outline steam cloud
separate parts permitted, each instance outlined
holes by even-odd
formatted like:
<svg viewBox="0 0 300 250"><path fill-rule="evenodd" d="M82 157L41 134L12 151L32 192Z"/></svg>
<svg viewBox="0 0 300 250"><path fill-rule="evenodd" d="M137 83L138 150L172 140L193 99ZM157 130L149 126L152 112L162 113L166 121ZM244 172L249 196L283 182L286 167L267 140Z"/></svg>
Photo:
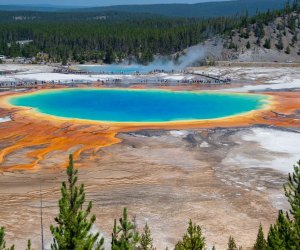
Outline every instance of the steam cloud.
<svg viewBox="0 0 300 250"><path fill-rule="evenodd" d="M173 60L169 58L163 57L156 58L153 62L148 65L143 67L146 71L162 70L169 71L175 70L176 71L184 70L186 68L193 65L197 62L201 61L205 56L205 50L203 46L199 45L186 49L184 54L180 56L176 62Z"/></svg>

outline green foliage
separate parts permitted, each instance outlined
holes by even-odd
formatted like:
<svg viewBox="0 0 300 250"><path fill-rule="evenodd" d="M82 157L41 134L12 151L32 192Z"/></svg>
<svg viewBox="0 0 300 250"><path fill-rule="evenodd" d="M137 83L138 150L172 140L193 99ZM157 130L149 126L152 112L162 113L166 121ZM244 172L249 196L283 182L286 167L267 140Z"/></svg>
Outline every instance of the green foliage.
<svg viewBox="0 0 300 250"><path fill-rule="evenodd" d="M283 43L282 36L280 33L278 40L278 42L276 46L278 50L282 50L284 46Z"/></svg>
<svg viewBox="0 0 300 250"><path fill-rule="evenodd" d="M148 49L146 50L143 52L142 51L141 62L143 64L148 64L148 63L153 61L154 59L153 53Z"/></svg>
<svg viewBox="0 0 300 250"><path fill-rule="evenodd" d="M108 64L114 63L116 59L116 55L111 46L109 46L106 51L105 55L105 59L104 62Z"/></svg>
<svg viewBox="0 0 300 250"><path fill-rule="evenodd" d="M267 38L265 41L265 42L263 46L264 48L269 49L271 48L271 40Z"/></svg>
<svg viewBox="0 0 300 250"><path fill-rule="evenodd" d="M249 49L251 48L251 45L249 41L248 41L246 45L246 48Z"/></svg>
<svg viewBox="0 0 300 250"><path fill-rule="evenodd" d="M290 54L291 52L290 47L288 45L285 51L286 54Z"/></svg>
<svg viewBox="0 0 300 250"><path fill-rule="evenodd" d="M284 187L285 192L285 196L287 197L291 207L290 213L293 218L292 222L292 228L294 232L293 234L295 238L294 239L295 242L297 242L297 248L300 249L300 161L298 161L298 162L294 167L294 172L291 174L289 174L288 182Z"/></svg>
<svg viewBox="0 0 300 250"><path fill-rule="evenodd" d="M250 35L248 28L245 32L241 32L240 34L240 38L248 39Z"/></svg>
<svg viewBox="0 0 300 250"><path fill-rule="evenodd" d="M300 160L294 167L294 172L289 175L288 183L284 187L286 197L287 197L291 207L290 214L284 214L280 209L276 223L270 227L267 241L268 245L268 250L278 250L287 249L296 250L300 249L300 187Z"/></svg>
<svg viewBox="0 0 300 250"><path fill-rule="evenodd" d="M227 250L238 250L238 248L233 237L231 236L230 235L228 242L228 246Z"/></svg>
<svg viewBox="0 0 300 250"><path fill-rule="evenodd" d="M265 35L264 26L262 22L258 22L255 27L254 32L255 36L260 39L262 39Z"/></svg>
<svg viewBox="0 0 300 250"><path fill-rule="evenodd" d="M291 207L290 213L294 216L295 221L299 226L300 224L300 161L298 161L297 165L294 166L294 172L291 174L289 174L288 182L284 187L286 197L287 197Z"/></svg>
<svg viewBox="0 0 300 250"><path fill-rule="evenodd" d="M298 40L298 36L297 32L295 32L292 38L292 46L296 45L295 44Z"/></svg>
<svg viewBox="0 0 300 250"><path fill-rule="evenodd" d="M190 219L186 234L184 234L183 239L176 244L175 249L176 250L200 250L205 249L205 239L202 235L202 231L200 226L192 223L192 219L191 221Z"/></svg>
<svg viewBox="0 0 300 250"><path fill-rule="evenodd" d="M0 227L0 250L14 250L14 245L8 248L6 248L5 233L5 231L3 227Z"/></svg>
<svg viewBox="0 0 300 250"><path fill-rule="evenodd" d="M259 47L261 44L261 39L259 37L256 41L256 43Z"/></svg>
<svg viewBox="0 0 300 250"><path fill-rule="evenodd" d="M140 239L140 248L138 249L145 250L154 250L155 248L153 246L153 240L152 238L150 229L147 223L146 222L145 228L144 226L143 232Z"/></svg>
<svg viewBox="0 0 300 250"><path fill-rule="evenodd" d="M296 22L297 18L296 17L292 15L288 15L287 25L290 29L292 33L294 33L296 28Z"/></svg>
<svg viewBox="0 0 300 250"><path fill-rule="evenodd" d="M114 224L112 236L111 249L114 250L135 250L138 244L139 240L139 236L137 232L135 230L135 225L130 221L128 219L127 209L125 208L124 207L123 213L123 217L119 219L119 223L118 227L115 219Z"/></svg>
<svg viewBox="0 0 300 250"><path fill-rule="evenodd" d="M265 239L262 227L262 225L260 224L258 233L255 245L254 244L253 250L266 250L267 248L267 243Z"/></svg>
<svg viewBox="0 0 300 250"><path fill-rule="evenodd" d="M66 172L68 177L67 185L64 181L61 188L61 198L59 201L59 214L55 219L57 226L55 227L51 225L50 229L53 236L53 243L51 246L51 250L79 250L83 249L88 250L94 249L99 250L103 248L104 239L99 237L99 233L93 234L90 231L96 219L95 215L89 217L92 208L92 204L90 201L86 210L82 209L85 202L85 195L83 183L80 187L77 184L78 175L78 170L75 169L73 165L73 158L70 154L69 161L69 165Z"/></svg>
<svg viewBox="0 0 300 250"><path fill-rule="evenodd" d="M234 49L236 52L238 48L236 44L235 45L233 41L230 41L229 46L228 44L228 49Z"/></svg>
<svg viewBox="0 0 300 250"><path fill-rule="evenodd" d="M299 11L298 5L292 5L287 8L259 13L253 16L243 15L200 19L192 18L164 17L151 14L143 14L107 11L102 14L107 18L95 20L95 11L56 13L39 12L33 13L24 11L14 13L0 12L0 54L12 57L22 56L27 57L34 57L40 52L49 55L48 62L59 62L71 60L82 63L92 61L97 62L102 59L107 63L112 63L118 60L133 58L139 62L146 64L153 60L154 55L170 55L217 35L228 37L235 30L240 30L243 38L248 38L252 29L259 42L265 37L264 26L276 18L295 11ZM32 43L21 46L15 41L33 39ZM30 18L22 21L12 21L15 15ZM293 29L295 21L291 14L287 24ZM237 5L236 1L229 1L223 3ZM232 44L231 48L237 50L236 45ZM30 19L31 15L40 20ZM256 0L256 5L261 5L260 1ZM240 5L245 1L238 1ZM220 10L223 15L225 10ZM164 9L165 5L160 7Z"/></svg>
<svg viewBox="0 0 300 250"><path fill-rule="evenodd" d="M281 211L279 211L278 218L275 224L271 226L269 232L267 241L268 245L268 249L278 250L285 249L297 249L292 246L296 246L295 245L292 227L291 228L291 223L286 215Z"/></svg>
<svg viewBox="0 0 300 250"><path fill-rule="evenodd" d="M33 250L31 247L31 240L28 240L27 245L27 246L26 250Z"/></svg>
<svg viewBox="0 0 300 250"><path fill-rule="evenodd" d="M67 63L67 58L63 58L62 61L62 65L65 66L66 66L68 62Z"/></svg>

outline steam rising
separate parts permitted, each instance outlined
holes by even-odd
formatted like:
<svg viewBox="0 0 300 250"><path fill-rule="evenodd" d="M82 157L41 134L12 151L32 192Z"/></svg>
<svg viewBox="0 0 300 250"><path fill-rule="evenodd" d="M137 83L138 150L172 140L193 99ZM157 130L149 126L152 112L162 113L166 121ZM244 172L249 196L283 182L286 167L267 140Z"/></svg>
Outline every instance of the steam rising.
<svg viewBox="0 0 300 250"><path fill-rule="evenodd" d="M198 45L189 48L185 50L183 54L176 60L165 57L161 57L157 58L151 63L150 64L143 67L146 71L162 70L167 71L171 71L173 70L178 71L183 70L188 67L193 65L198 62L199 62L204 59L206 53L204 47L200 45Z"/></svg>

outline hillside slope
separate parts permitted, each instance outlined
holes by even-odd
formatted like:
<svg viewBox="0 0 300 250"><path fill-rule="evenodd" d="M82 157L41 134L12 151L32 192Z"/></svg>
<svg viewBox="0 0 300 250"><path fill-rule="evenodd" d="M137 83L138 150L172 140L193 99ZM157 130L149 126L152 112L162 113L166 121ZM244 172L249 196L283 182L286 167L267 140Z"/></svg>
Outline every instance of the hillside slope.
<svg viewBox="0 0 300 250"><path fill-rule="evenodd" d="M75 8L64 8L52 6L45 7L45 6L40 7L36 6L22 6L0 5L0 10L11 11L30 11L69 12L73 12L79 15L81 14L77 12L96 12L101 13L109 11L125 12L130 13L148 13L173 17L185 17L204 18L226 16L230 16L247 12L251 15L253 15L258 11L263 12L274 9L281 9L287 1L285 0L236 0L232 1L214 2L209 2L193 4L171 4L129 5L108 6L104 7L82 8L83 9Z"/></svg>
<svg viewBox="0 0 300 250"><path fill-rule="evenodd" d="M300 62L300 16L299 12L293 11L293 12L279 16L265 23L258 21L252 24L250 23L246 28L242 28L238 30L233 30L231 36L223 40L223 46L222 59L225 60L252 61L257 61Z"/></svg>
<svg viewBox="0 0 300 250"><path fill-rule="evenodd" d="M263 12L269 9L281 9L287 1L285 0L238 0L234 1L214 2L199 3L197 4L166 4L144 5L126 5L103 7L99 8L87 9L83 9L80 11L121 11L139 13L150 13L169 16L176 17L187 17L206 18L211 17L230 16L247 12L251 15L255 14L257 10L258 11Z"/></svg>

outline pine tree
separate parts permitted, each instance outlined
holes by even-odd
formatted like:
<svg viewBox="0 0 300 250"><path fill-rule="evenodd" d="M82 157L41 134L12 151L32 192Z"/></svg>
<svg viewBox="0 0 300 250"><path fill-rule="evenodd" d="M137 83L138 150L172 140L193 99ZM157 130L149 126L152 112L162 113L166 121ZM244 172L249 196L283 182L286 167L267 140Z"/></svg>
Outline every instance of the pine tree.
<svg viewBox="0 0 300 250"><path fill-rule="evenodd" d="M27 245L27 246L26 250L33 250L31 247L31 240L28 240Z"/></svg>
<svg viewBox="0 0 300 250"><path fill-rule="evenodd" d="M249 41L248 41L246 45L246 48L249 49L251 48L251 45Z"/></svg>
<svg viewBox="0 0 300 250"><path fill-rule="evenodd" d="M297 32L295 32L292 38L292 46L296 45L295 44L298 40L298 36Z"/></svg>
<svg viewBox="0 0 300 250"><path fill-rule="evenodd" d="M271 43L270 39L267 38L265 41L264 45L263 46L264 48L269 49L271 48Z"/></svg>
<svg viewBox="0 0 300 250"><path fill-rule="evenodd" d="M205 249L205 239L202 235L202 231L200 226L192 223L192 219L191 221L190 219L186 234L183 237L182 241L180 241L176 244L175 249L176 250L187 250L185 249L194 250L200 250Z"/></svg>
<svg viewBox="0 0 300 250"><path fill-rule="evenodd" d="M96 219L95 214L89 218L92 207L92 202L89 202L86 211L82 208L85 202L85 195L83 183L80 187L77 184L78 175L78 170L75 169L73 165L73 158L70 154L69 161L69 165L66 172L67 172L68 180L67 184L64 182L62 183L61 192L62 197L59 201L59 214L55 219L57 225L55 228L52 224L50 228L53 238L53 243L51 246L51 250L79 250L83 249L88 250L94 249L99 250L103 248L104 239L99 237L99 233L93 234L90 231Z"/></svg>
<svg viewBox="0 0 300 250"><path fill-rule="evenodd" d="M280 209L276 223L270 227L267 241L268 245L268 250L296 249L300 249L300 215L300 160L294 167L294 173L289 175L288 184L284 185L285 193L286 197L287 197L291 207L289 215L288 213L284 214Z"/></svg>
<svg viewBox="0 0 300 250"><path fill-rule="evenodd" d="M147 223L146 222L145 228L144 226L143 232L141 236L140 243L140 249L143 250L154 250L155 248L153 246L153 238L152 238L150 229Z"/></svg>
<svg viewBox="0 0 300 250"><path fill-rule="evenodd" d="M228 245L228 246L227 250L238 250L237 246L233 237L231 235L229 238Z"/></svg>
<svg viewBox="0 0 300 250"><path fill-rule="evenodd" d="M5 233L5 231L3 227L0 227L0 250L14 250L14 245L9 248L6 248Z"/></svg>
<svg viewBox="0 0 300 250"><path fill-rule="evenodd" d="M270 250L276 250L285 249L284 246L284 244L282 238L281 240L278 231L276 229L275 230L273 225L271 225L269 231L267 241L267 249Z"/></svg>
<svg viewBox="0 0 300 250"><path fill-rule="evenodd" d="M116 58L115 52L114 51L112 47L110 46L106 49L105 58L105 63L110 64L115 62Z"/></svg>
<svg viewBox="0 0 300 250"><path fill-rule="evenodd" d="M135 250L139 241L139 236L137 232L135 232L134 227L135 227L133 223L128 220L127 208L124 208L123 213L123 217L119 219L119 223L118 227L115 219L114 224L112 236L111 249L114 250Z"/></svg>
<svg viewBox="0 0 300 250"><path fill-rule="evenodd" d="M290 213L294 216L295 221L296 221L298 225L300 222L300 161L294 166L294 170L293 174L289 174L288 182L284 187L285 192L285 196L287 197L291 207Z"/></svg>
<svg viewBox="0 0 300 250"><path fill-rule="evenodd" d="M278 42L276 46L278 50L282 50L284 47L282 38L282 34L280 34L278 40Z"/></svg>
<svg viewBox="0 0 300 250"><path fill-rule="evenodd" d="M267 249L273 250L292 249L298 249L294 247L296 243L294 240L294 232L293 232L291 223L288 217L284 214L282 210L280 210L278 215L278 219L274 225L271 225L269 232L267 241L268 247Z"/></svg>
<svg viewBox="0 0 300 250"><path fill-rule="evenodd" d="M62 63L62 66L66 66L68 62L66 57L63 57L62 61L61 65Z"/></svg>
<svg viewBox="0 0 300 250"><path fill-rule="evenodd" d="M291 207L290 212L290 213L293 218L292 224L295 238L294 240L297 244L297 248L300 249L300 161L298 161L298 162L294 167L294 172L291 174L289 174L288 182L284 187L285 192L285 196L287 197Z"/></svg>
<svg viewBox="0 0 300 250"><path fill-rule="evenodd" d="M265 240L263 231L262 226L260 223L258 234L257 237L256 242L253 249L256 250L266 250L267 244L266 240Z"/></svg>

